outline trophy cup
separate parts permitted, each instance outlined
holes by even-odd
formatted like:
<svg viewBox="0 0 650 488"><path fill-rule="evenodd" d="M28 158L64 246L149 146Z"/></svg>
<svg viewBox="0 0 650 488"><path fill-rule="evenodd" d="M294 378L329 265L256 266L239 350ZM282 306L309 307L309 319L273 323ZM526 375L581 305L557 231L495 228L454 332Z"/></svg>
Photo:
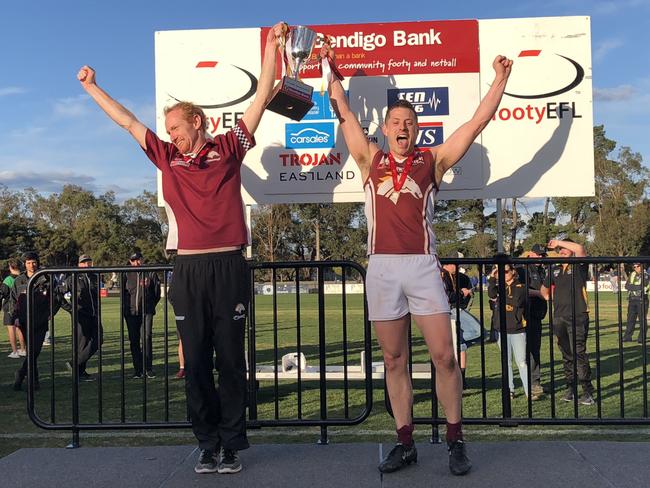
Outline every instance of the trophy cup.
<svg viewBox="0 0 650 488"><path fill-rule="evenodd" d="M297 121L301 120L314 104L312 100L313 87L301 82L298 77L302 63L309 58L317 37L314 31L304 26L296 26L289 29L283 56L287 61L287 74L283 76L279 84L274 88L270 101L267 105L267 109Z"/></svg>

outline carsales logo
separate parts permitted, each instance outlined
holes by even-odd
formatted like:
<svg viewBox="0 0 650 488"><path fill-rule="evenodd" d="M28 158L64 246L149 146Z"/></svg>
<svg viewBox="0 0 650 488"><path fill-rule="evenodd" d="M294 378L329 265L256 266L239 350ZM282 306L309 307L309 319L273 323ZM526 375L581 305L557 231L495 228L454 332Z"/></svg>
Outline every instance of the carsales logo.
<svg viewBox="0 0 650 488"><path fill-rule="evenodd" d="M294 149L315 148L334 148L334 123L323 123L299 124L286 124L285 129L285 147Z"/></svg>
<svg viewBox="0 0 650 488"><path fill-rule="evenodd" d="M387 105L390 106L398 100L405 100L411 103L415 110L416 114L424 116L432 116L449 115L449 93L447 87L427 87L425 88L391 89L387 89Z"/></svg>
<svg viewBox="0 0 650 488"><path fill-rule="evenodd" d="M503 93L508 96L521 99L538 99L556 96L571 91L581 83L585 74L584 68L576 61L560 54L543 52L539 50L524 50L519 53L516 69L525 74L526 80L539 80L544 82L538 85L527 93L524 87Z"/></svg>

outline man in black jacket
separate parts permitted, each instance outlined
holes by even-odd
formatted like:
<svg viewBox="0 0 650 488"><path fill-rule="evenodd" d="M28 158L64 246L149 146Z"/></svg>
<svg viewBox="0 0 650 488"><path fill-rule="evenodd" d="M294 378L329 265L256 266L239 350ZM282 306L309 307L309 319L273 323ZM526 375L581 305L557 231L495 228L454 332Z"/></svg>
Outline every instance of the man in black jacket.
<svg viewBox="0 0 650 488"><path fill-rule="evenodd" d="M77 322L76 327L77 341L77 365L79 373L79 378L83 381L94 381L94 377L86 372L87 361L93 356L98 349L103 337L103 333L99 311L98 275L94 273L80 273L76 275L77 281ZM74 275L69 275L61 284L59 290L64 299L61 307L72 314L73 307L72 288ZM83 268L93 267L93 260L89 255L83 253L78 260L78 267ZM72 361L67 361L65 366L72 371Z"/></svg>
<svg viewBox="0 0 650 488"><path fill-rule="evenodd" d="M538 400L543 396L544 390L541 384L541 373L540 369L542 336L542 321L546 316L548 308L547 302L540 292L541 288L545 281L546 274L543 265L529 264L524 268L518 268L519 282L528 285L528 299L525 311L527 322L526 332L527 343L530 354L531 388L531 400ZM542 258L547 256L546 247L535 243L528 254L528 258Z"/></svg>
<svg viewBox="0 0 650 488"><path fill-rule="evenodd" d="M588 296L586 290L586 283L588 279L588 265L584 263L577 264L561 263L551 267L549 282L542 286L540 292L548 300L552 293L553 309L553 326L558 346L562 354L566 384L566 391L560 400L568 402L574 402L574 390L576 379L582 387L582 393L578 400L582 405L594 405L592 375L586 346L589 322L589 315ZM567 238L563 240L551 239L546 248L557 250L561 257L587 257L585 247ZM574 374L574 365L577 373L577 379Z"/></svg>
<svg viewBox="0 0 650 488"><path fill-rule="evenodd" d="M515 397L515 389L511 361L513 357L518 368L520 377L526 397L529 393L527 380L528 374L528 367L526 359L526 327L525 310L526 290L525 285L518 282L517 271L512 265L506 263L504 273L505 281L504 285L505 297L499 296L498 283L498 269L494 268L488 279L488 295L490 299L496 299L495 305L496 315L500 327L499 304L500 299L505 302L506 339L505 343L508 361L508 376L511 399ZM499 347L504 347L504 338L501 333L498 341Z"/></svg>
<svg viewBox="0 0 650 488"><path fill-rule="evenodd" d="M146 374L148 378L155 378L152 366L152 336L153 316L161 295L160 281L156 273L152 271L136 271L127 273L122 276L121 292L122 296L122 311L127 325L134 370L134 378L141 378L143 373L143 362L146 367ZM136 252L130 256L129 264L134 267L142 266L143 258L141 252ZM143 359L143 349L141 345L141 332L144 328L144 362Z"/></svg>
<svg viewBox="0 0 650 488"><path fill-rule="evenodd" d="M48 329L48 320L50 316L50 289L48 279L44 276L40 276L34 285L32 293L34 333L33 342L35 362L35 388L39 386L37 360L42 348L44 338ZM39 268L39 258L36 252L26 252L23 257L26 271L16 277L10 297L13 314L12 318L14 323L17 323L24 337L27 338L27 289L29 281ZM27 357L21 367L15 374L13 389L20 392L24 380L27 374Z"/></svg>

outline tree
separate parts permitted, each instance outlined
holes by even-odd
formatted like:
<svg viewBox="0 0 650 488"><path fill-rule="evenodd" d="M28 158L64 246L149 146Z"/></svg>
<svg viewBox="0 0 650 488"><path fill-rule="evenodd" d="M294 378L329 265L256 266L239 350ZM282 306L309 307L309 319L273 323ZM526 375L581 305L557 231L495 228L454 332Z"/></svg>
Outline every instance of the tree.
<svg viewBox="0 0 650 488"><path fill-rule="evenodd" d="M157 205L157 194L145 190L141 195L125 201L120 210L120 215L125 227L122 237L130 255L135 248L141 251L147 263L162 263L167 262L167 256L165 251L167 234L169 230L166 212ZM122 260L126 260L126 254Z"/></svg>
<svg viewBox="0 0 650 488"><path fill-rule="evenodd" d="M292 234L294 241L296 253L304 258L326 260L350 260L359 262L365 260L367 231L365 217L363 211L363 205L359 203L338 203L334 204L314 204L292 205L291 207L294 223Z"/></svg>
<svg viewBox="0 0 650 488"><path fill-rule="evenodd" d="M483 200L463 200L445 201L436 201L435 210L435 231L438 242L438 253L442 256L448 256L458 251L462 252L467 256L487 257L493 255L496 248L494 226L495 216L485 215L485 206Z"/></svg>
<svg viewBox="0 0 650 488"><path fill-rule="evenodd" d="M252 210L251 217L251 225L252 241L255 258L260 261L268 261L272 262L280 260L289 260L288 236L293 223L288 205L276 204L271 205L258 205Z"/></svg>
<svg viewBox="0 0 650 488"><path fill-rule="evenodd" d="M631 152L629 148L623 147L618 152L615 159L596 158L596 193L595 204L596 216L593 229L594 240L592 246L594 253L604 255L625 256L638 254L642 246L644 237L650 227L645 209L642 205L648 184L650 172L643 164L640 154Z"/></svg>
<svg viewBox="0 0 650 488"><path fill-rule="evenodd" d="M5 264L7 259L18 257L26 251L34 249L34 242L35 234L33 230L33 222L28 216L25 204L25 198L22 193L9 191L5 186L0 185L0 261L3 271L6 267Z"/></svg>
<svg viewBox="0 0 650 488"><path fill-rule="evenodd" d="M544 212L534 212L530 219L526 222L526 228L527 236L523 243L523 249L530 249L535 244L544 244L557 235L557 229L555 225L556 220L554 214L548 212L546 207ZM550 199L546 199L547 203Z"/></svg>

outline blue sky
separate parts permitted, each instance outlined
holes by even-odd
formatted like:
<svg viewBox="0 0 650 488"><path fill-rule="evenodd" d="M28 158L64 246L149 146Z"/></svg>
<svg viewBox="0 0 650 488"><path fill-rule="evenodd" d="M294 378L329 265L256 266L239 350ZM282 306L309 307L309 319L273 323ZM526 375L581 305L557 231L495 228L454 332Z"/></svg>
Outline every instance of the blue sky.
<svg viewBox="0 0 650 488"><path fill-rule="evenodd" d="M154 31L162 30L252 27L271 25L280 19L292 24L354 23L476 18L497 18L587 15L592 19L594 124L604 124L609 137L643 155L646 165L650 164L650 64L646 49L650 42L650 0L591 1L587 0L433 2L429 0L356 2L333 0L328 2L264 1L252 0L233 3L209 1L199 2L124 0L102 1L36 0L28 2L5 2L0 19L0 39L3 47L0 74L0 132L3 136L0 153L0 184L15 190L33 186L39 192L59 192L63 184L74 183L98 193L114 190L119 200L140 194L144 189L155 191L155 171L135 142L104 115L85 94L75 79L78 68L87 63L97 70L98 83L133 112L148 126L154 127Z"/></svg>

